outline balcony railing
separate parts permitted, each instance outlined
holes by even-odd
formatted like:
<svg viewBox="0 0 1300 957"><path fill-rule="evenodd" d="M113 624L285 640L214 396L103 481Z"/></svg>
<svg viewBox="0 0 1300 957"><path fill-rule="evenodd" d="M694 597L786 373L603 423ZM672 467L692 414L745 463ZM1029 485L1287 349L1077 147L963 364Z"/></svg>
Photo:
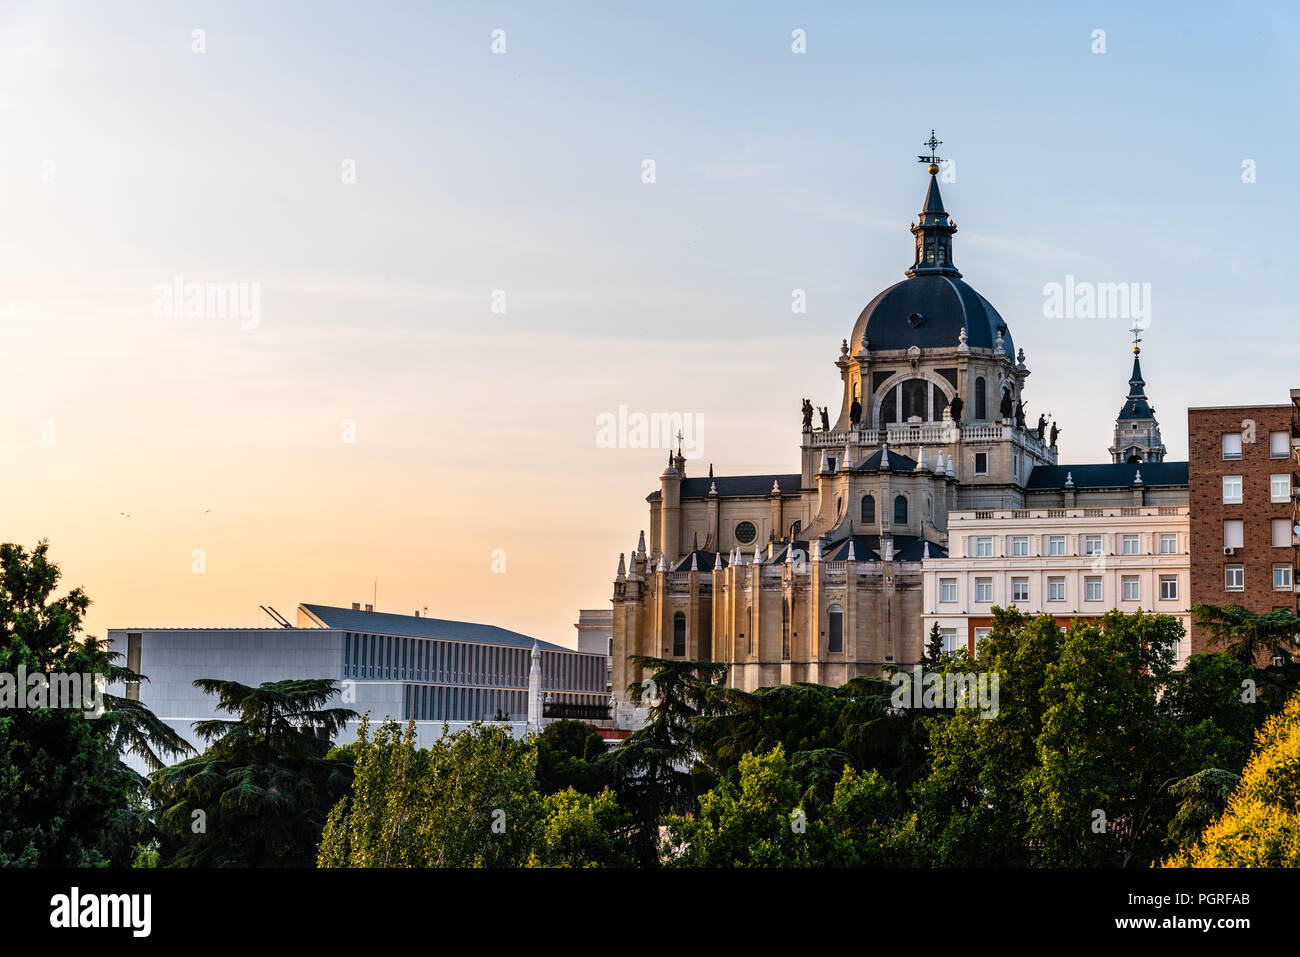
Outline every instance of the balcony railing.
<svg viewBox="0 0 1300 957"><path fill-rule="evenodd" d="M1155 516L1174 517L1188 515L1188 509L1180 506L1147 506L1143 507L1013 509L958 511L949 512L948 522L971 520L980 521L1005 521L1044 519L1110 518L1129 517L1150 517Z"/></svg>

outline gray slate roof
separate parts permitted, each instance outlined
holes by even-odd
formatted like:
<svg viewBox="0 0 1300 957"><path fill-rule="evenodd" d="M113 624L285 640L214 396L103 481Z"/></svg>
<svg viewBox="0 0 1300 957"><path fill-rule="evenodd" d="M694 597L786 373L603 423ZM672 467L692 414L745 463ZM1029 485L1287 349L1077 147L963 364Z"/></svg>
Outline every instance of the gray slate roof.
<svg viewBox="0 0 1300 957"><path fill-rule="evenodd" d="M381 634L463 641L531 649L535 642L541 650L575 652L575 649L540 640L496 626L457 621L360 610L305 603L301 606L329 628Z"/></svg>
<svg viewBox="0 0 1300 957"><path fill-rule="evenodd" d="M712 484L716 483L718 494L723 497L767 495L772 491L773 482L778 481L782 494L794 494L800 491L802 475L796 474L778 474L743 476L718 476L711 479L707 477L695 478L686 478L681 484L681 498L707 498Z"/></svg>
<svg viewBox="0 0 1300 957"><path fill-rule="evenodd" d="M1072 477L1074 488L1111 488L1132 486L1136 471L1140 470L1143 486L1186 486L1188 482L1188 462L1164 462L1160 463L1089 464L1077 465L1038 466L1032 469L1026 487L1028 491L1064 489L1067 474Z"/></svg>

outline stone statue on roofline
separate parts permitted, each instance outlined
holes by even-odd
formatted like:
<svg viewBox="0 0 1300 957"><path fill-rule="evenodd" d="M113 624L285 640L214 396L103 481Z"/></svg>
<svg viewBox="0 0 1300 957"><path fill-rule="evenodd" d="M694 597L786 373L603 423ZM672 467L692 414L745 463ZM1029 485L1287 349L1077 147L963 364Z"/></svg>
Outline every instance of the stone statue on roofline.
<svg viewBox="0 0 1300 957"><path fill-rule="evenodd" d="M805 397L802 403L802 426L804 431L810 431L811 429L814 408L809 399Z"/></svg>
<svg viewBox="0 0 1300 957"><path fill-rule="evenodd" d="M853 428L857 428L861 420L862 414L862 406L856 395L852 401L850 408L850 423Z"/></svg>
<svg viewBox="0 0 1300 957"><path fill-rule="evenodd" d="M826 407L822 407L820 410L821 426L823 432L830 432L828 415L828 411Z"/></svg>
<svg viewBox="0 0 1300 957"><path fill-rule="evenodd" d="M956 423L960 425L964 404L960 395L955 395L950 405L950 412L952 420Z"/></svg>

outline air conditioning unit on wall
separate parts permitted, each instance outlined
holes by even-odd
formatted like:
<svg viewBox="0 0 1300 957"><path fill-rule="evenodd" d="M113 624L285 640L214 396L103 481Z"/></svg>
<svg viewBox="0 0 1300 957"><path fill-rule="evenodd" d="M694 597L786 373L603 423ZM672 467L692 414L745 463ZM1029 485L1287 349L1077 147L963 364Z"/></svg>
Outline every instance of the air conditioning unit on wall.
<svg viewBox="0 0 1300 957"><path fill-rule="evenodd" d="M1235 555L1236 551L1235 547L1229 547L1225 546L1223 550L1225 556L1231 556Z"/></svg>

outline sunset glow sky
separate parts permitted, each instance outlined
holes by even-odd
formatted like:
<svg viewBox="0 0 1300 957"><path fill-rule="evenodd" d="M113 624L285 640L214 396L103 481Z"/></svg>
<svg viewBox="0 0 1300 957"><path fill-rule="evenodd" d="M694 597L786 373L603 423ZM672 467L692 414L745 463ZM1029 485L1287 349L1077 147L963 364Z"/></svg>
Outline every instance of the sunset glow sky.
<svg viewBox="0 0 1300 957"><path fill-rule="evenodd" d="M688 475L797 471L801 397L836 409L841 387L833 361L863 306L907 268L926 178L915 157L933 126L958 169L943 198L959 227L953 255L965 278L998 308L1028 356L1027 412L1056 414L1063 462L1103 461L1130 370L1126 321L1044 318L1044 284L1081 281L1151 283L1154 309L1142 363L1172 460L1186 458L1186 406L1285 401L1295 376L1296 12L1283 4L1179 5L1178 13L1048 11L1040 3L992 16L975 3L865 10L858 5L714 4L407 4L6 3L0 9L0 342L3 541L49 541L66 577L94 599L89 628L257 624L260 604L369 602L377 578L379 610L487 622L571 644L579 608L607 607L619 553L634 546L665 452L597 447L596 416L619 408L702 415L703 453ZM178 276L193 282L259 284L260 320L156 318L153 288ZM807 290L808 313L791 314L793 289ZM808 53L790 52L793 29L806 30ZM1095 28L1106 29L1107 53L1090 52ZM506 31L507 53L491 53L492 30ZM1241 182L1245 159L1257 162L1257 183ZM641 183L644 159L655 160L657 182ZM493 550L505 550L506 574L492 573ZM192 30L205 30L206 53L192 52ZM506 313L491 311L495 289L505 290Z"/></svg>

